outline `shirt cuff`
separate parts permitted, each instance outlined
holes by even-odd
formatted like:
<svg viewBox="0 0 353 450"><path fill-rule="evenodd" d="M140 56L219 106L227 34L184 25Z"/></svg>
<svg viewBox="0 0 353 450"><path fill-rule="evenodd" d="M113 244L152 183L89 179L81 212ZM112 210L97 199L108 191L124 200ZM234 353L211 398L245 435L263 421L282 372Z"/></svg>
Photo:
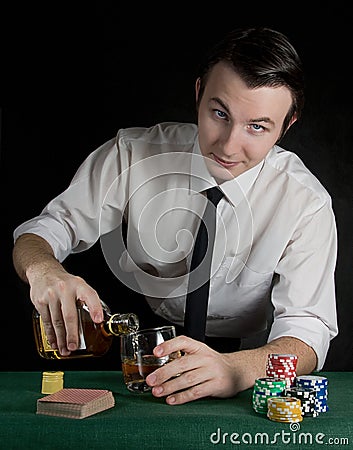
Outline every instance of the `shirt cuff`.
<svg viewBox="0 0 353 450"><path fill-rule="evenodd" d="M284 317L282 318L277 318L273 324L268 338L268 342L285 336L297 338L305 343L313 349L317 356L317 365L316 369L317 371L321 370L325 362L330 343L330 333L325 324L315 317L291 317L293 318Z"/></svg>
<svg viewBox="0 0 353 450"><path fill-rule="evenodd" d="M19 236L26 233L30 233L35 234L41 237L48 242L48 244L52 247L55 257L58 261L63 262L66 257L70 254L71 248L67 239L66 242L62 232L62 227L53 220L41 218L37 221L34 219L29 220L16 228L13 233L14 241L16 241Z"/></svg>

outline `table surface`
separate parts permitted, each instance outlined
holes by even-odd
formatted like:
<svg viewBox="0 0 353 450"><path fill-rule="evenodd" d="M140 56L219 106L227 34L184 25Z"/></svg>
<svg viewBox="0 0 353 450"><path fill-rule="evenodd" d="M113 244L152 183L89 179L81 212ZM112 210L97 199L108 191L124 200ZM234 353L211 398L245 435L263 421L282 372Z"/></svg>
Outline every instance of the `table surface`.
<svg viewBox="0 0 353 450"><path fill-rule="evenodd" d="M319 374L328 378L328 401L329 411L316 417L306 417L298 424L279 423L272 421L265 416L254 411L251 404L252 389L245 391L233 398L225 399L201 399L184 405L168 406L163 399L154 398L150 393L138 394L128 392L124 386L121 372L113 371L69 371L64 374L64 387L109 389L113 392L116 402L115 407L84 419L70 419L36 414L36 402L41 396L41 372L0 372L0 450L35 449L39 450L84 449L153 449L204 450L210 448L312 449L329 447L338 448L353 448L353 415L352 411L353 395L353 372L323 372Z"/></svg>

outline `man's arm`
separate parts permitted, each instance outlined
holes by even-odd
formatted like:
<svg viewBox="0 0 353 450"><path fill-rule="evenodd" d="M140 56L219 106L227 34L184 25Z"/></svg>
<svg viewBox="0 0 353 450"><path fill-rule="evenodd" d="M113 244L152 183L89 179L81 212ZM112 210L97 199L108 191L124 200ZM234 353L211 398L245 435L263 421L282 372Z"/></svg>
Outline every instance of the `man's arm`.
<svg viewBox="0 0 353 450"><path fill-rule="evenodd" d="M167 404L180 404L192 401L207 396L224 398L233 396L242 391L252 387L256 379L266 376L266 362L269 353L294 354L298 356L297 369L297 375L312 373L316 366L316 355L312 348L299 339L288 337L281 337L257 349L245 350L233 353L223 354L215 352L204 344L184 336L180 336L156 346L155 353L158 357L167 355L175 351L181 351L185 353L182 357L172 361L149 375L146 380L149 385L153 387L152 393L157 397L166 397Z"/></svg>
<svg viewBox="0 0 353 450"><path fill-rule="evenodd" d="M30 284L35 281L36 277L40 277L51 271L65 272L64 268L54 256L53 250L46 240L37 235L27 233L20 236L16 241L13 250L13 262L16 272L23 281Z"/></svg>
<svg viewBox="0 0 353 450"><path fill-rule="evenodd" d="M239 358L241 359L244 370L242 379L238 379L241 383L239 387L242 390L252 387L257 378L266 376L266 364L269 353L286 354L296 354L298 358L296 371L297 375L309 374L314 371L317 365L317 358L313 349L305 343L297 338L287 336L278 338L258 348L249 350L244 350L240 352L229 354L230 364L239 365Z"/></svg>
<svg viewBox="0 0 353 450"><path fill-rule="evenodd" d="M63 356L67 355L72 351L76 350L79 340L78 334L76 301L80 300L86 303L93 321L99 323L104 319L100 300L96 291L81 278L68 273L56 258L50 245L42 237L28 233L22 235L16 240L13 250L13 262L16 272L22 280L30 285L30 295L32 303L41 315L45 331L52 348L58 349Z"/></svg>

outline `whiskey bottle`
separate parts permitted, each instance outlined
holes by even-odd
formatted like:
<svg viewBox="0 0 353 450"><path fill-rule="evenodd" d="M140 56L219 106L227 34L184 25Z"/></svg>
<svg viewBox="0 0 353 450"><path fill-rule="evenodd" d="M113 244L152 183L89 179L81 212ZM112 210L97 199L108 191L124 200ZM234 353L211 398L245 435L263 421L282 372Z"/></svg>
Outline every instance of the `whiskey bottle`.
<svg viewBox="0 0 353 450"><path fill-rule="evenodd" d="M79 338L79 347L68 356L62 356L59 351L51 347L46 335L40 314L34 308L33 315L33 327L36 346L40 356L46 359L68 359L94 357L102 356L107 353L111 346L114 336L119 336L137 331L139 327L139 322L138 317L132 313L119 314L121 313L111 314L109 307L102 301L104 317L103 321L98 324L93 322L90 316L88 307L83 302L77 302Z"/></svg>

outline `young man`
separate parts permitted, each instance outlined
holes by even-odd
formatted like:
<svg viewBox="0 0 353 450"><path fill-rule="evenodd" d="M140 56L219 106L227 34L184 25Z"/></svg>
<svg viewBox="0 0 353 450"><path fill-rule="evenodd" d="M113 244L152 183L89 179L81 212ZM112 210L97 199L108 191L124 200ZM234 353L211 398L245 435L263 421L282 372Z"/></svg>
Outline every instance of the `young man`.
<svg viewBox="0 0 353 450"><path fill-rule="evenodd" d="M15 231L14 264L19 276L30 284L32 302L41 314L49 342L65 356L78 345L76 300L82 300L88 305L93 320L98 323L103 319L98 293L81 278L65 271L61 263L70 254L86 250L100 239L108 263L119 278L129 285L131 277L138 282L132 287L143 293L152 309L158 316L182 327L184 322L185 299L192 252L192 236L196 235L203 206L204 194L209 187L218 185L224 195L217 206L217 229L213 253L205 343L183 334L155 348L155 353L162 356L173 351L183 351L182 357L158 369L147 378L155 396L164 397L169 404L179 404L207 396L228 397L252 386L257 377L265 376L265 365L268 353L295 353L298 357L297 374L304 374L323 367L331 339L337 335L334 276L337 241L335 222L329 194L296 155L278 146L279 141L301 114L304 102L302 66L297 53L284 35L274 30L260 27L233 31L215 46L202 66L195 87L198 118L197 125L185 123L162 123L150 128L121 129L115 138L101 146L84 161L67 190L49 203L40 215L19 226ZM212 338L230 340L251 336L267 328L268 306L273 307L272 322L267 343L258 348L222 353L211 347ZM127 226L126 247L119 254L115 232L123 220Z"/></svg>

